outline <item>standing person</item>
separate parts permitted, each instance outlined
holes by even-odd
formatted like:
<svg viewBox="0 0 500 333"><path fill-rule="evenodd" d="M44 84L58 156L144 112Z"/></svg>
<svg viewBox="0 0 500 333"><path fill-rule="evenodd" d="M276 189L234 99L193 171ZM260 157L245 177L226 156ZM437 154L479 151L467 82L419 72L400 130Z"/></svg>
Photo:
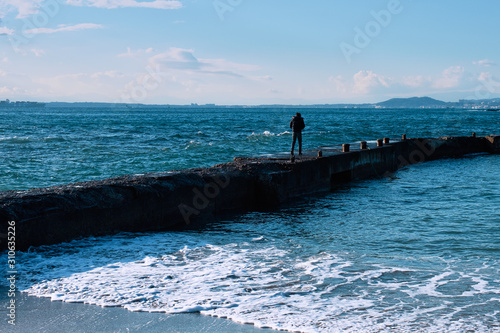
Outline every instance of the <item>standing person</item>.
<svg viewBox="0 0 500 333"><path fill-rule="evenodd" d="M291 150L291 155L294 155L294 148L296 140L298 139L299 151L299 155L302 155L302 131L305 127L304 119L302 118L300 113L297 112L295 116L291 118L290 127L292 129L293 135L292 133L293 140Z"/></svg>

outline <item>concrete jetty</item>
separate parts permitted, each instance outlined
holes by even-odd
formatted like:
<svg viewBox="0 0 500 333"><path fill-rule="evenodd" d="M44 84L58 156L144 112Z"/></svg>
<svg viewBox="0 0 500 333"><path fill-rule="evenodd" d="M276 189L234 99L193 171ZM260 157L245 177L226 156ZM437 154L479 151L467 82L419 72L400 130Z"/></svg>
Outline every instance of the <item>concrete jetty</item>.
<svg viewBox="0 0 500 333"><path fill-rule="evenodd" d="M500 136L478 137L474 134L468 137L412 138L391 139L387 138L340 145L324 146L306 151L292 161L288 153L282 153L252 157L236 157L233 162L202 168L117 177L99 181L91 181L23 191L0 191L0 250L7 249L9 226L15 225L15 250L25 250L29 247L59 243L83 237L111 234L119 232L138 232L193 228L197 228L211 221L227 218L244 212L271 208L306 195L334 189L339 184L360 179L389 176L397 170L408 165L444 158L453 158L476 153L500 154Z"/></svg>

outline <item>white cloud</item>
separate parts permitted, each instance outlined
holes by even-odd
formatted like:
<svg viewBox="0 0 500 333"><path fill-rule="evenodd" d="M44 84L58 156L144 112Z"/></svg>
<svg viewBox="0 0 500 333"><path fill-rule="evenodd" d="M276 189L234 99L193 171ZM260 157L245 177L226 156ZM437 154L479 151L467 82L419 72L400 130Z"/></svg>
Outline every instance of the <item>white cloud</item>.
<svg viewBox="0 0 500 333"><path fill-rule="evenodd" d="M403 85L409 87L416 88L421 87L431 82L431 78L429 77L425 77L421 75L416 75L418 76L406 76L402 78L401 83Z"/></svg>
<svg viewBox="0 0 500 333"><path fill-rule="evenodd" d="M40 89L40 94L44 94L44 98L55 96L73 97L84 96L100 96L100 98L109 98L118 95L117 87L123 87L130 78L120 72L112 71L103 71L105 72L66 74L49 77L32 78L32 80Z"/></svg>
<svg viewBox="0 0 500 333"><path fill-rule="evenodd" d="M182 4L180 1L172 0L160 0L148 1L126 0L68 0L66 4L77 6L84 6L101 8L110 9L130 7L143 8L166 9L177 9L182 8Z"/></svg>
<svg viewBox="0 0 500 333"><path fill-rule="evenodd" d="M41 49L31 49L30 51L37 57L41 57L41 56L45 55L45 51Z"/></svg>
<svg viewBox="0 0 500 333"><path fill-rule="evenodd" d="M264 75L266 76L256 76L252 77L253 80L258 81L272 81L273 79L273 77L269 75Z"/></svg>
<svg viewBox="0 0 500 333"><path fill-rule="evenodd" d="M394 80L392 78L381 75L369 70L361 70L353 75L352 78L345 78L341 75L331 76L327 79L333 86L330 88L323 89L323 93L332 97L332 95L344 98L348 96L351 97L362 95L367 95L373 92L374 89L381 88L387 88L391 86Z"/></svg>
<svg viewBox="0 0 500 333"><path fill-rule="evenodd" d="M133 0L58 0L46 2L46 0L2 0L0 3L0 18L5 16L11 12L17 12L17 18L20 19L25 18L43 11L44 5L49 13L59 9L58 3L64 3L69 5L78 6L93 7L109 9L132 7L133 8L171 9L178 9L183 7L181 2L177 0L155 0L151 1Z"/></svg>
<svg viewBox="0 0 500 333"><path fill-rule="evenodd" d="M359 71L358 73L354 74L353 79L354 84L353 87L353 92L359 94L365 94L369 93L371 89L380 86L388 87L389 85L388 80L384 77L377 74L371 71Z"/></svg>
<svg viewBox="0 0 500 333"><path fill-rule="evenodd" d="M34 14L38 13L42 3L45 0L2 0L0 3L0 17L4 17L10 12L14 11L18 13L17 18L24 18Z"/></svg>
<svg viewBox="0 0 500 333"><path fill-rule="evenodd" d="M260 67L255 65L234 62L221 58L204 58L198 57L193 49L188 49L172 47L160 53L151 50L147 65L121 90L120 100L126 102L143 102L159 100L199 102L201 98L205 102L217 102L220 96L229 96L235 103L239 95L247 97L257 93L268 95L267 89L272 88L267 85L274 78L264 73L260 73ZM127 52L118 56L122 57L137 58L138 55L146 55L145 50L139 50L127 49ZM258 96L253 95L252 99Z"/></svg>
<svg viewBox="0 0 500 333"><path fill-rule="evenodd" d="M135 58L125 58L130 64L125 69L109 68L105 71L80 72L70 73L58 71L47 75L40 76L36 73L17 78L9 73L4 77L0 75L1 80L0 85L8 88L21 87L27 91L11 95L21 100L23 96L30 96L32 100L93 101L153 103L218 102L222 95L236 103L239 98L256 98L260 96L275 96L266 92L269 88L284 91L277 83L271 88L272 77L258 71L258 66L236 62L232 62L227 59L205 59L196 57L196 52L189 49L172 48L160 53L151 48L141 49L128 48L122 57L132 57L139 55ZM30 47L24 51L34 58L36 54L43 55L41 48ZM47 53L46 58L49 54L49 49L44 49Z"/></svg>
<svg viewBox="0 0 500 333"><path fill-rule="evenodd" d="M282 94L282 91L281 91L277 89L271 88L273 89L269 89L265 92L272 94Z"/></svg>
<svg viewBox="0 0 500 333"><path fill-rule="evenodd" d="M146 54L150 54L154 52L153 48L149 48L144 50L142 49L140 49L136 51L132 51L130 47L128 47L126 53L119 54L117 55L118 57L129 58L133 58Z"/></svg>
<svg viewBox="0 0 500 333"><path fill-rule="evenodd" d="M496 63L488 59L482 59L484 60L474 61L473 64L481 66L488 67L495 66L496 64Z"/></svg>
<svg viewBox="0 0 500 333"><path fill-rule="evenodd" d="M225 59L198 59L194 54L194 50L190 49L185 49L172 47L166 52L151 57L150 60L153 64L165 66L170 69L184 71L194 73L201 73L206 74L239 77L243 77L243 75L237 72L250 72L260 70L259 66L247 64L241 64L228 61Z"/></svg>
<svg viewBox="0 0 500 333"><path fill-rule="evenodd" d="M222 70L231 71L246 71L250 72L252 71L256 71L260 69L260 67L256 65L246 64L240 64L228 61L225 59L200 59L201 62Z"/></svg>
<svg viewBox="0 0 500 333"><path fill-rule="evenodd" d="M117 71L113 71L111 70L109 71L99 72L89 75L89 77L93 79L110 78L114 79L115 78L122 78L127 77L122 73Z"/></svg>
<svg viewBox="0 0 500 333"><path fill-rule="evenodd" d="M453 88L459 86L462 78L464 74L464 68L460 66L453 66L446 69L442 72L441 77L437 79L434 83L434 88L440 89L444 89Z"/></svg>
<svg viewBox="0 0 500 333"><path fill-rule="evenodd" d="M444 91L453 92L457 94L472 90L477 86L479 81L482 85L494 86L496 81L492 78L492 73L485 71L481 73L473 74L467 71L462 66L452 66L434 74L428 73L424 74L404 75L393 77L385 74L367 70L362 70L350 76L340 75L335 74L328 78L328 83L322 91L323 95L329 98L342 99L355 99L359 102L361 97L370 98L377 96L377 100L382 96L390 98L397 96L422 96Z"/></svg>
<svg viewBox="0 0 500 333"><path fill-rule="evenodd" d="M345 80L342 75L338 75L335 77L331 76L330 78L329 76L329 81L334 83L333 84L335 85L335 92L344 94L345 93L348 91L348 86Z"/></svg>
<svg viewBox="0 0 500 333"><path fill-rule="evenodd" d="M19 89L17 88L10 88L6 86L0 86L0 93L7 95L11 95L17 90Z"/></svg>
<svg viewBox="0 0 500 333"><path fill-rule="evenodd" d="M50 34L60 32L76 31L94 29L100 29L104 28L104 26L99 24L87 23L81 23L83 24L69 25L59 25L58 28L38 28L26 30L25 33L34 34Z"/></svg>
<svg viewBox="0 0 500 333"><path fill-rule="evenodd" d="M171 47L168 51L154 56L150 58L150 61L156 64L161 64L166 66L171 69L188 70L199 70L206 65L201 63L193 54L195 50L189 49L183 49L179 48Z"/></svg>
<svg viewBox="0 0 500 333"><path fill-rule="evenodd" d="M12 35L14 34L14 30L12 29L10 29L6 27L0 27L0 36L3 35Z"/></svg>
<svg viewBox="0 0 500 333"><path fill-rule="evenodd" d="M31 75L21 74L15 72L9 71L11 70L10 66L6 66L6 71L0 70L1 84L1 89L4 94L10 99L27 99L28 96L33 96L36 92L36 84L33 83Z"/></svg>
<svg viewBox="0 0 500 333"><path fill-rule="evenodd" d="M477 79L479 84L475 90L475 96L478 98L490 98L491 94L496 94L500 93L500 81L492 73L488 72L482 72Z"/></svg>
<svg viewBox="0 0 500 333"><path fill-rule="evenodd" d="M491 77L491 73L487 72L481 72L478 78L479 81L483 81L487 80Z"/></svg>

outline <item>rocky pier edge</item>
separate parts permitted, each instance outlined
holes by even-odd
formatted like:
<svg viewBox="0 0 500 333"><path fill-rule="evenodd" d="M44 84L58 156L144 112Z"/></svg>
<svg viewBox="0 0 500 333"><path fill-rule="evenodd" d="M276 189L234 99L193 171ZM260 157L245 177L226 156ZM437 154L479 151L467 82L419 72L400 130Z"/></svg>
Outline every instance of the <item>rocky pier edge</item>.
<svg viewBox="0 0 500 333"><path fill-rule="evenodd" d="M477 153L500 154L500 136L477 137L474 133L469 137L415 138L390 139L386 138L372 141L322 147L305 151L304 155L291 158L289 154L283 153L253 157L236 157L233 162L210 167L117 177L98 181L90 181L30 190L0 192L0 250L6 250L9 238L15 233L15 250L26 250L30 247L65 242L83 237L106 235L122 232L142 232L199 228L213 221L229 218L249 211L269 209L298 198L323 191L330 191L341 183L375 177L390 177L393 172L408 165L444 158L454 158Z"/></svg>

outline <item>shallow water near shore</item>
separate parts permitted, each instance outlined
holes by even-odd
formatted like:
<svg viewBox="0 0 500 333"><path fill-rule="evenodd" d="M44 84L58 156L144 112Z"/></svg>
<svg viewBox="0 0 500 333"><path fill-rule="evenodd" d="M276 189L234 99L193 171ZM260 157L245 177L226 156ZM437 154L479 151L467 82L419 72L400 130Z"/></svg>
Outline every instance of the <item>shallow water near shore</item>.
<svg viewBox="0 0 500 333"><path fill-rule="evenodd" d="M194 312L266 328L305 332L500 332L500 176L498 172L500 156L481 154L457 159L440 160L411 166L395 173L393 177L354 182L331 193L305 198L275 210L263 212L250 212L232 220L218 222L198 231L127 234L76 240L69 243L36 248L17 254L19 275L18 287L28 294L68 302L86 303L106 307L122 307L128 310L171 314ZM166 146L178 144L178 155L165 153L164 168L182 168L197 163L207 166L230 160L234 156L287 150L291 137L283 123L298 110L243 110L239 118L229 113L226 128L200 129L193 125L211 126L210 119L224 119L227 110L206 111L176 120L179 138L167 138L162 144ZM481 135L494 133L498 128L498 114L485 112L428 110L371 110L301 110L308 126L308 145L316 146L399 135L402 131L412 136L468 135L471 130ZM135 166L118 163L109 167L112 174L96 173L98 179L125 173L142 173L146 170L127 171ZM137 161L142 159L123 147L124 139L120 134L116 140L116 155ZM71 164L48 182L66 183L73 177ZM205 135L199 147L179 146L201 132ZM151 159L134 165L161 171L152 154ZM137 138L129 137L132 142L146 142L146 126ZM40 186L27 180L19 189ZM149 117L167 117L154 109ZM108 117L103 111L91 110L98 117ZM61 151L71 150L70 143L60 146ZM113 148L105 145L104 151L113 152ZM95 162L105 158L96 153ZM181 127L191 119L192 126ZM137 152L145 152L147 148L137 148Z"/></svg>
<svg viewBox="0 0 500 333"><path fill-rule="evenodd" d="M15 325L11 325L4 321L0 321L0 330L9 332L24 333L28 332L47 333L64 333L71 332L75 333L94 332L129 332L154 333L160 332L169 333L194 332L217 333L266 333L267 330L257 328L250 325L242 325L230 321L202 315L197 313L175 314L131 312L119 307L105 308L92 305L63 302L53 302L49 299L30 296L25 293L16 293L16 318ZM0 305L4 310L10 300L7 296L8 290L0 287Z"/></svg>

